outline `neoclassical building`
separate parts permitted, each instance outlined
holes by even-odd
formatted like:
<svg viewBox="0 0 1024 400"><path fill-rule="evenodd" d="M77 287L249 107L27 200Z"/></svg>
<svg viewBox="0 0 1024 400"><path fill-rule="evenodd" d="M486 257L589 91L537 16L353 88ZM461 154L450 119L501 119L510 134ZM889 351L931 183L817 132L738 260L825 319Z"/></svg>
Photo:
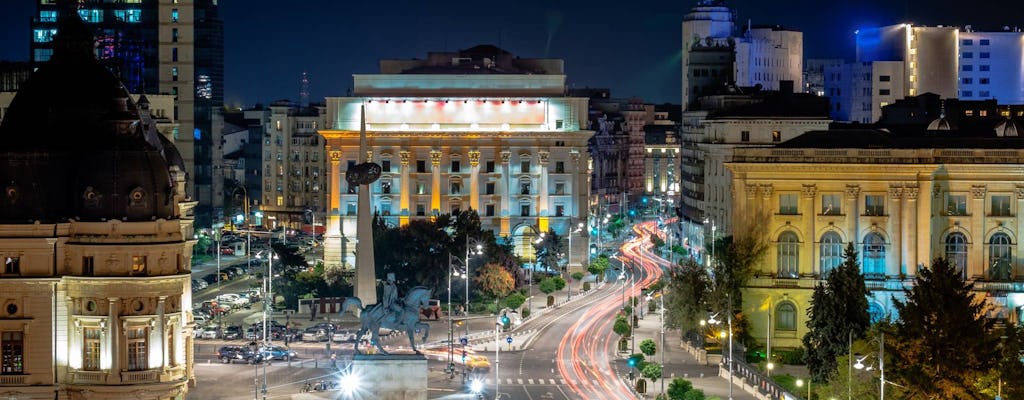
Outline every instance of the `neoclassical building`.
<svg viewBox="0 0 1024 400"><path fill-rule="evenodd" d="M471 209L479 211L483 227L514 242L518 255L533 256L532 238L549 228L564 236L580 223L586 223L589 191L587 141L594 132L587 130L587 99L565 96L564 60L519 58L495 46L483 45L455 52L431 52L426 59L382 60L380 74L355 74L352 97L327 97L327 128L318 131L327 140L329 184L328 229L325 247L326 264L337 264L342 253L346 264L353 265L355 244L357 187L346 184L343 174L358 162L361 112L365 112L368 152L365 158L382 166L382 177L370 186L372 210L397 227L415 219L428 219L438 214ZM574 269L584 265L588 243L582 231L573 234L571 258Z"/></svg>
<svg viewBox="0 0 1024 400"><path fill-rule="evenodd" d="M192 363L190 266L192 221L188 216L195 203L185 200L185 164L170 140L159 133L143 99L138 107L121 82L93 58L94 38L80 19L67 17L54 40L54 55L38 68L15 96L0 126L0 258L3 262L0 281L0 397L23 399L183 399L193 378Z"/></svg>
<svg viewBox="0 0 1024 400"><path fill-rule="evenodd" d="M979 301L987 302L989 318L1020 318L1024 299L1024 270L1019 236L1024 232L1024 176L1020 167L1024 162L1024 142L1018 121L1007 114L1001 118L978 120L961 119L960 128L943 117L925 126L911 125L886 129L849 129L813 131L773 147L736 147L731 161L724 164L732 174L733 232L756 232L771 248L745 289L743 313L751 316L752 336L763 342L768 334L779 347L797 347L806 331L807 313L814 286L843 261L842 252L848 242L855 245L869 291L870 313L874 319L896 315L892 298L903 299L903 289L912 285L919 269L941 256L950 260L974 286Z"/></svg>

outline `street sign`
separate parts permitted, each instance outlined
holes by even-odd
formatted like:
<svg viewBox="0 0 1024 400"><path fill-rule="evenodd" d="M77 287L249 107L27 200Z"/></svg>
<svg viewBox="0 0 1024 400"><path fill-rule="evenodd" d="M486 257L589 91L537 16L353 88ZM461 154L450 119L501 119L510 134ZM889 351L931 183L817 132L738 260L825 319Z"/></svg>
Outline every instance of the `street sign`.
<svg viewBox="0 0 1024 400"><path fill-rule="evenodd" d="M468 344L468 338L464 337L463 336L460 340L460 343L464 346Z"/></svg>
<svg viewBox="0 0 1024 400"><path fill-rule="evenodd" d="M513 338L510 336L509 335L506 339L506 342L510 344L513 342Z"/></svg>

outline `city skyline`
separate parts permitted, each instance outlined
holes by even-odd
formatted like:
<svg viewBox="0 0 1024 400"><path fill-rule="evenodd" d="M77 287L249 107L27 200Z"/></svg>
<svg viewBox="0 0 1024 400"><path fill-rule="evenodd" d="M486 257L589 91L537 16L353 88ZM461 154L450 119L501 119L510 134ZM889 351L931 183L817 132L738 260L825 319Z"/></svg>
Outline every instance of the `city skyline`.
<svg viewBox="0 0 1024 400"><path fill-rule="evenodd" d="M376 73L378 59L422 58L430 51L453 51L481 44L494 44L524 58L565 58L569 87L609 87L615 97L639 96L652 103L679 102L680 69L679 54L681 48L679 30L683 17L697 1L644 1L627 8L616 2L564 1L552 6L546 2L527 0L481 8L479 4L458 0L441 7L403 0L396 3L341 3L313 1L303 8L290 3L260 0L243 2L221 2L220 11L225 24L225 106L245 106L282 99L298 100L301 72L310 73L310 100L344 95L351 86L351 74ZM998 30L1012 21L982 22L1010 14L1023 6L1000 1L987 8L954 8L955 1L905 0L901 7L879 0L823 5L807 0L793 0L768 4L750 0L724 2L736 12L736 25L780 25L804 32L805 58L842 58L853 61L853 32L858 28L904 22L919 24L973 25L977 29ZM29 21L35 9L35 1L4 2L0 18L0 60L19 61L28 59Z"/></svg>

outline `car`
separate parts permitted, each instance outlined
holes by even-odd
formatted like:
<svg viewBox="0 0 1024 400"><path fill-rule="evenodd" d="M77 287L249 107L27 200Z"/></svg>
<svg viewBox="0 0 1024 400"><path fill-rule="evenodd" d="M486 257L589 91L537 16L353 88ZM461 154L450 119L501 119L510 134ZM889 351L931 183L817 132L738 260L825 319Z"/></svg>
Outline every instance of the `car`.
<svg viewBox="0 0 1024 400"><path fill-rule="evenodd" d="M295 358L297 354L296 352L282 346L272 345L261 347L259 351L262 357L267 360L287 360Z"/></svg>
<svg viewBox="0 0 1024 400"><path fill-rule="evenodd" d="M220 251L221 255L234 255L234 249L230 247L221 247Z"/></svg>
<svg viewBox="0 0 1024 400"><path fill-rule="evenodd" d="M229 364L237 362L254 363L263 362L263 355L252 350L246 346L229 345L227 346L222 346L217 352L217 357L221 362Z"/></svg>
<svg viewBox="0 0 1024 400"><path fill-rule="evenodd" d="M327 340L327 330L315 327L310 327L305 330L302 335L301 340L304 341L314 342L325 341Z"/></svg>
<svg viewBox="0 0 1024 400"><path fill-rule="evenodd" d="M435 320L438 320L440 318L441 310L441 304L440 300L434 299L428 300L428 305L420 308L420 312L425 318L430 319L431 317Z"/></svg>
<svg viewBox="0 0 1024 400"><path fill-rule="evenodd" d="M356 342L356 334L357 333L345 330L341 330L333 333L332 338L332 342Z"/></svg>
<svg viewBox="0 0 1024 400"><path fill-rule="evenodd" d="M242 330L240 326L228 326L224 332L224 339L229 340L236 340L242 338Z"/></svg>
<svg viewBox="0 0 1024 400"><path fill-rule="evenodd" d="M220 329L218 328L210 328L204 330L201 335L202 340L203 339L216 339L220 337Z"/></svg>

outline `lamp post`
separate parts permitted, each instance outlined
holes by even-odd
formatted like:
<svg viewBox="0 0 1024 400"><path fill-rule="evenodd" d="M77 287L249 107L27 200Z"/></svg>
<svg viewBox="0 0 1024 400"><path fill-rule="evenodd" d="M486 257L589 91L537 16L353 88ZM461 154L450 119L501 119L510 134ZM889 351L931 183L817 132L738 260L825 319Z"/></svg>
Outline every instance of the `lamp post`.
<svg viewBox="0 0 1024 400"><path fill-rule="evenodd" d="M447 293L448 301L447 300L448 312L448 357L448 363L446 366L446 371L449 375L449 378L454 372L453 353L454 345L453 343L454 337L452 316L451 297L452 277L454 273L453 269L452 256L450 253L449 255L448 287Z"/></svg>
<svg viewBox="0 0 1024 400"><path fill-rule="evenodd" d="M665 356L666 349L665 344L665 310L664 305L665 289L662 285L660 299L660 323L661 345L661 359L662 371L659 379L661 382L661 395L664 399L666 396L664 378Z"/></svg>
<svg viewBox="0 0 1024 400"><path fill-rule="evenodd" d="M266 283L265 287L266 291L265 291L263 315L262 321L263 327L263 337L264 343L269 344L271 343L272 336L268 336L268 327L267 323L268 319L268 313L272 313L273 294L272 293L272 267L273 259L277 258L277 257L272 248L268 252L268 272L265 278ZM258 254L257 259L261 258Z"/></svg>
<svg viewBox="0 0 1024 400"><path fill-rule="evenodd" d="M885 385L884 370L884 332L880 332L880 335L878 339L879 347L879 353L877 357L879 361L880 381L880 394L879 399L884 400L884 389ZM859 369L865 368L863 361L868 357L866 356L858 359L856 364L854 364L854 368Z"/></svg>

